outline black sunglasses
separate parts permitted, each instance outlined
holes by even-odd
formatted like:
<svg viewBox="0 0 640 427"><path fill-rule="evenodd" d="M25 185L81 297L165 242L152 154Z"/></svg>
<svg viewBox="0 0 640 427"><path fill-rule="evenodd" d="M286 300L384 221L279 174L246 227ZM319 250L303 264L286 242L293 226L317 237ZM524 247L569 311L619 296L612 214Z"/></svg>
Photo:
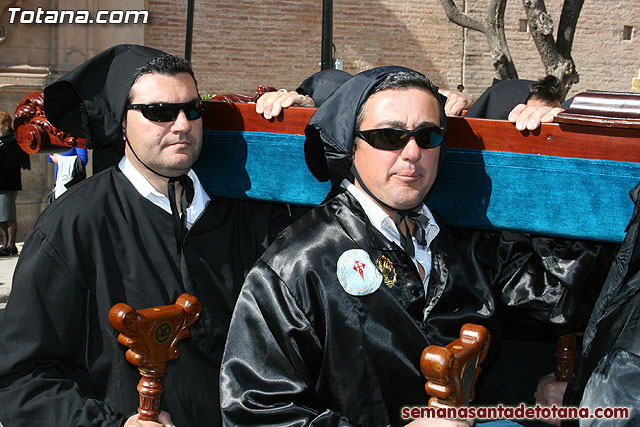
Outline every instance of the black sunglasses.
<svg viewBox="0 0 640 427"><path fill-rule="evenodd" d="M395 128L385 128L360 131L356 131L355 135L365 141L370 145L375 148L383 150L396 150L404 148L411 137L415 137L416 142L419 147L423 149L434 148L442 144L444 137L444 130L438 126L429 125L414 130L410 130Z"/></svg>
<svg viewBox="0 0 640 427"><path fill-rule="evenodd" d="M184 112L188 120L192 121L198 119L202 116L203 108L203 102L199 99L183 103L162 103L140 104L128 104L127 109L138 109L146 119L157 122L170 122L176 120L181 110Z"/></svg>

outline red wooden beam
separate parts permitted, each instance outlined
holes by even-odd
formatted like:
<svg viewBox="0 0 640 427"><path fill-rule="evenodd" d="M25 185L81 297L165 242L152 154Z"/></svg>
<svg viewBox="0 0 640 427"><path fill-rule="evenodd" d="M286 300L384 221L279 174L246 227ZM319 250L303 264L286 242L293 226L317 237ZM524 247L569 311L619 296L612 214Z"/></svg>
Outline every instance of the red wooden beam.
<svg viewBox="0 0 640 427"><path fill-rule="evenodd" d="M640 163L640 128L605 127L556 123L544 124L536 131L518 131L512 123L506 121L456 117L448 117L448 140L449 147L470 149L546 155L554 156L634 162ZM286 110L278 117L267 120L255 112L255 104L235 104L207 101L205 105L204 124L205 129L283 133L303 135L305 127L315 111L315 108L292 107Z"/></svg>

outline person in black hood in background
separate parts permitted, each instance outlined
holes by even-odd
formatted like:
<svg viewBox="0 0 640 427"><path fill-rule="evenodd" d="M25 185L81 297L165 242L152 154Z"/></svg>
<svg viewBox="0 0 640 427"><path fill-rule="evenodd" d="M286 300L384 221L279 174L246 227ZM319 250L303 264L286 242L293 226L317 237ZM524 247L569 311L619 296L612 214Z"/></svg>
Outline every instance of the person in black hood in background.
<svg viewBox="0 0 640 427"><path fill-rule="evenodd" d="M277 92L266 92L256 101L256 112L268 119L276 117L285 109L291 106L306 107L320 107L338 87L353 76L343 70L333 69L325 69L313 74L304 80L295 91L289 91L280 88ZM462 111L474 103L474 98L457 91L453 91L440 88L438 92L446 97L445 108L446 115L460 115Z"/></svg>

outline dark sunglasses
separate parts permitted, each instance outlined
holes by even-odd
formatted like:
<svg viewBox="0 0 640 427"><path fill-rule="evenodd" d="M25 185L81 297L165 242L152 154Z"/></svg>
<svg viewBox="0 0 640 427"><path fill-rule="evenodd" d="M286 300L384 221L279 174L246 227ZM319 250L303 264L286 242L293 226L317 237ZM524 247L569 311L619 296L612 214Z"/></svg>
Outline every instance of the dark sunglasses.
<svg viewBox="0 0 640 427"><path fill-rule="evenodd" d="M157 122L170 122L176 120L181 110L184 112L188 120L192 121L198 119L202 116L203 108L202 100L198 99L184 103L162 103L140 104L128 104L127 109L138 109L146 119Z"/></svg>
<svg viewBox="0 0 640 427"><path fill-rule="evenodd" d="M383 150L396 150L404 148L411 137L414 137L418 146L423 149L434 148L442 144L444 137L444 129L431 125L412 130L394 128L385 128L360 131L356 131L355 135L365 141L370 145L375 148Z"/></svg>

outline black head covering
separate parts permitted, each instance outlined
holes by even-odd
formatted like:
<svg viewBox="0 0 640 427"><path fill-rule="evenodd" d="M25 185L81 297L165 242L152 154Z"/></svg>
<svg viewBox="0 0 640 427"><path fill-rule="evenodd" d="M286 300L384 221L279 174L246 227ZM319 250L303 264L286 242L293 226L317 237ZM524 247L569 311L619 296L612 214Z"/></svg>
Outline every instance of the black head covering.
<svg viewBox="0 0 640 427"><path fill-rule="evenodd" d="M129 91L134 82L136 71L153 59L165 55L165 52L139 45L124 44L111 47L85 62L44 89L44 111L49 121L56 127L73 135L87 138L87 147L91 148L123 145L122 123ZM138 158L141 164L154 173L168 179L168 196L170 203L178 254L180 255L186 231L186 209L190 204L194 196L193 183L187 175L176 177L169 177L158 173ZM175 189L175 182L180 182L183 187L180 213L177 208ZM130 145L132 153L137 156Z"/></svg>
<svg viewBox="0 0 640 427"><path fill-rule="evenodd" d="M330 95L340 86L353 76L345 71L334 69L327 69L316 73L304 80L296 90L300 94L309 96L314 100L316 108L318 107L327 100Z"/></svg>
<svg viewBox="0 0 640 427"><path fill-rule="evenodd" d="M121 128L121 124L129 91L133 84L135 71L155 58L164 55L162 51L139 45L124 44L112 47L91 58L44 89L44 111L49 121L56 127L74 136L87 138L87 148L103 147L123 143Z"/></svg>
<svg viewBox="0 0 640 427"><path fill-rule="evenodd" d="M493 79L492 86L486 89L483 93L465 113L465 117L507 120L510 112L519 104L524 104L527 100L531 87L536 82L532 80L517 79L503 80ZM566 109L571 105L572 97L562 103L562 108Z"/></svg>
<svg viewBox="0 0 640 427"><path fill-rule="evenodd" d="M315 112L305 130L305 158L310 171L320 181L326 181L330 179L334 185L338 185L343 179L351 176L353 144L355 137L356 115L374 87L390 74L401 72L416 72L413 70L398 66L386 66L372 69L362 72L351 78L339 87ZM446 130L446 116L444 110L444 97L439 95L436 88L435 95L440 106L441 124ZM446 137L440 152L439 168L442 165L446 151Z"/></svg>
<svg viewBox="0 0 640 427"><path fill-rule="evenodd" d="M531 80L516 79L508 80L500 80L494 79L492 85L484 91L482 95L478 98L465 114L466 117L507 120L510 112L519 104L525 103L530 91L530 87L535 82Z"/></svg>

